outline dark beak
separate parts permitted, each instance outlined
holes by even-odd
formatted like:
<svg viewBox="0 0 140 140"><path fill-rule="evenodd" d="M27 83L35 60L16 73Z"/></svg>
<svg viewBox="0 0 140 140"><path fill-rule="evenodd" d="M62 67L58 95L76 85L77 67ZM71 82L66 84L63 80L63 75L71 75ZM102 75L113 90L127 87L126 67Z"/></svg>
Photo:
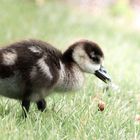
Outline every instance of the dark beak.
<svg viewBox="0 0 140 140"><path fill-rule="evenodd" d="M111 78L110 77L107 73L107 72L103 66L101 66L99 70L95 71L95 75L100 79L106 83L111 82Z"/></svg>

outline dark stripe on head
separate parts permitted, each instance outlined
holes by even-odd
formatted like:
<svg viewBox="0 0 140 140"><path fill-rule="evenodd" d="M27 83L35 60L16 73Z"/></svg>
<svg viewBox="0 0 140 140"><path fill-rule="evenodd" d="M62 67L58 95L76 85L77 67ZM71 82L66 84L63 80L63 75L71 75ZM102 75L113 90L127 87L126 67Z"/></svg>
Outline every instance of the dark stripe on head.
<svg viewBox="0 0 140 140"><path fill-rule="evenodd" d="M91 57L90 53L91 54L93 52L95 53L93 54L100 56L100 57L104 57L103 51L101 49L96 43L87 41L88 42L84 42L84 44L83 42L84 48L87 54L90 55L90 56L88 57Z"/></svg>

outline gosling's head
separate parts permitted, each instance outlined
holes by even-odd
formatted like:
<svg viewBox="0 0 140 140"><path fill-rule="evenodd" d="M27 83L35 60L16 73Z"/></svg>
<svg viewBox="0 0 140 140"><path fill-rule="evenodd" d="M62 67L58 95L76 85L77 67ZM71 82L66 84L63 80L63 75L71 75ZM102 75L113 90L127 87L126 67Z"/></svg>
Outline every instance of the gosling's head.
<svg viewBox="0 0 140 140"><path fill-rule="evenodd" d="M102 49L95 43L91 41L87 40L81 40L77 42L76 42L70 46L66 52L65 51L64 55L67 60L68 61L72 61L76 63L83 72L94 74L99 78L105 82L110 81L109 75L108 77L106 70L103 68L102 64L104 59L104 55Z"/></svg>

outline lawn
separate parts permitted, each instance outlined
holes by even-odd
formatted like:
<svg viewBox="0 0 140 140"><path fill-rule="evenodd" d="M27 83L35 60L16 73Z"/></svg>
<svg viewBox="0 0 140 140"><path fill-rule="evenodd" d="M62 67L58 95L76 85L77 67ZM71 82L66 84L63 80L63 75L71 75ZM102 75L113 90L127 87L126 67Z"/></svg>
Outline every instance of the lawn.
<svg viewBox="0 0 140 140"><path fill-rule="evenodd" d="M103 48L105 55L105 62L104 64L111 76L114 83L118 85L119 90L111 90L103 92L103 83L94 76L90 75L86 75L86 79L85 86L79 91L75 93L57 94L55 93L48 97L47 98L47 107L46 111L42 113L37 110L36 106L32 104L28 117L25 121L22 117L22 112L20 104L18 101L13 100L2 97L0 99L0 140L48 140L126 140L140 140L140 122L135 120L135 116L140 113L140 62L140 33L132 28L129 21L119 25L119 20L108 15L96 16L71 6L55 1L47 1L45 5L41 7L36 6L32 0L1 0L0 9L0 45L2 46L22 39L35 38L46 41L52 44L57 48L64 50L72 43L78 39L85 38L96 42ZM97 97L102 99L106 104L104 112L98 111L97 102L95 99Z"/></svg>

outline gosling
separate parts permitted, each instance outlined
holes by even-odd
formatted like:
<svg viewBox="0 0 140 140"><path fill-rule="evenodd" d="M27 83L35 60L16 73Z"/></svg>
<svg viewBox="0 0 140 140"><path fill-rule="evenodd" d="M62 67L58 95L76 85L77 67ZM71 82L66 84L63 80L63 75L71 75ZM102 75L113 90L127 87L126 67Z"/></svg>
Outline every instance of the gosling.
<svg viewBox="0 0 140 140"><path fill-rule="evenodd" d="M87 40L82 40L78 41L73 44L63 53L59 50L55 48L50 44L40 40L22 40L24 41L17 42L7 46L0 49L0 95L10 98L20 100L22 103L22 107L25 112L29 112L30 102L36 102L38 110L42 111L46 108L46 104L45 97L54 91L57 92L64 92L81 89L84 83L84 73L90 73L95 75L99 78L105 82L110 81L110 79L106 71L103 67L102 64L104 57L103 51L101 49L97 44L91 41Z"/></svg>

